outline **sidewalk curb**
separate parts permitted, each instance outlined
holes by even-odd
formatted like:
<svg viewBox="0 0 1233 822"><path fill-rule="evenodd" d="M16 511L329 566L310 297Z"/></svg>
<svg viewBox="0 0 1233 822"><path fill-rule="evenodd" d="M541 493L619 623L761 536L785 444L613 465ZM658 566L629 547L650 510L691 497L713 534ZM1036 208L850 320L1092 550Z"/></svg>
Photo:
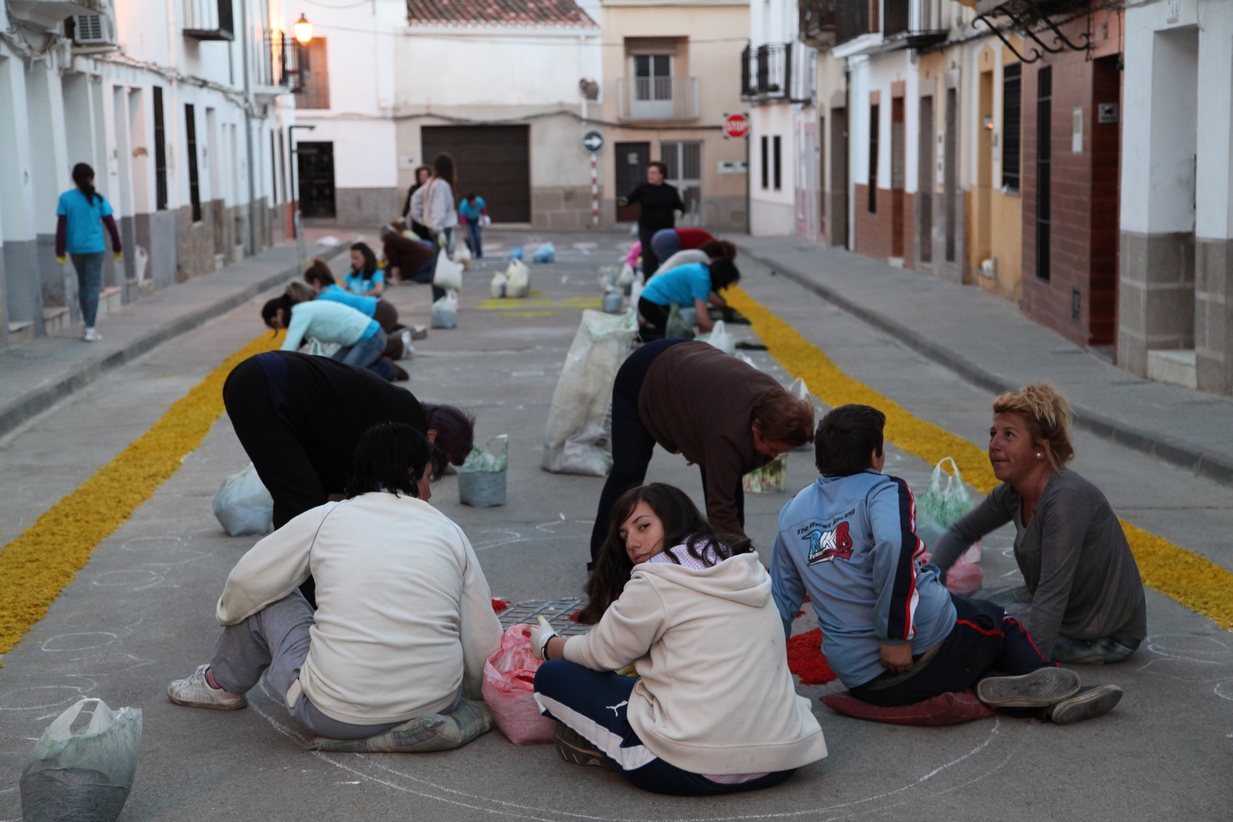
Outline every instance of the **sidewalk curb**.
<svg viewBox="0 0 1233 822"><path fill-rule="evenodd" d="M0 437L7 435L31 418L93 383L107 372L122 366L162 344L190 331L300 274L300 264L296 264L248 284L227 296L182 315L134 339L121 349L84 362L44 384L26 392L0 410ZM318 255L328 261L349 248L349 243L340 243L337 247L321 249Z"/></svg>
<svg viewBox="0 0 1233 822"><path fill-rule="evenodd" d="M953 351L935 344L916 331L884 315L852 301L834 289L783 263L737 242L737 246L742 253L807 289L868 324L892 335L899 341L983 389L999 393L1020 388L999 375L988 371ZM1193 471L1197 475L1225 485L1233 485L1233 462L1196 450L1191 446L1143 429L1128 425L1084 406L1072 405L1075 424L1114 443L1140 451L1174 465Z"/></svg>

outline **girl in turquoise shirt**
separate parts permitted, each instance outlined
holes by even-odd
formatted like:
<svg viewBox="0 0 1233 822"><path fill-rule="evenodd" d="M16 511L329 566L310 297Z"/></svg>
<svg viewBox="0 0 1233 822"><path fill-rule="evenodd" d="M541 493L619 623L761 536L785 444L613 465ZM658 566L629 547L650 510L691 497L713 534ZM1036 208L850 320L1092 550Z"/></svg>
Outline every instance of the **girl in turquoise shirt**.
<svg viewBox="0 0 1233 822"><path fill-rule="evenodd" d="M385 287L383 271L378 267L375 252L365 243L360 242L351 246L351 267L345 276L344 281L346 288L354 294L372 297L381 297Z"/></svg>
<svg viewBox="0 0 1233 822"><path fill-rule="evenodd" d="M79 298L84 325L83 340L93 343L102 339L95 329L97 310L101 285L103 260L106 249L102 227L106 226L111 236L114 259L120 261L122 248L111 205L94 187L94 171L87 163L77 163L72 170L72 179L77 187L60 194L57 210L56 255L58 263L65 264L70 255L77 274Z"/></svg>

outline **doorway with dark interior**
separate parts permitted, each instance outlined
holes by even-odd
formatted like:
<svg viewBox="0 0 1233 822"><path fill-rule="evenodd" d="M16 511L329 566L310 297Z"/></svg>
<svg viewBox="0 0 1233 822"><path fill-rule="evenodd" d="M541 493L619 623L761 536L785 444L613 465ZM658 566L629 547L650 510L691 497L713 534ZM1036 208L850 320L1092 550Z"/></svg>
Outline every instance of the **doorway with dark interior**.
<svg viewBox="0 0 1233 822"><path fill-rule="evenodd" d="M305 218L335 218L336 212L333 142L299 142L295 146L301 215Z"/></svg>
<svg viewBox="0 0 1233 822"><path fill-rule="evenodd" d="M638 143L616 143L614 147L616 194L618 198L625 196L637 186L646 181L646 173L650 158L650 142L640 142ZM616 221L620 223L637 222L640 211L638 204L623 206L618 204L616 210Z"/></svg>

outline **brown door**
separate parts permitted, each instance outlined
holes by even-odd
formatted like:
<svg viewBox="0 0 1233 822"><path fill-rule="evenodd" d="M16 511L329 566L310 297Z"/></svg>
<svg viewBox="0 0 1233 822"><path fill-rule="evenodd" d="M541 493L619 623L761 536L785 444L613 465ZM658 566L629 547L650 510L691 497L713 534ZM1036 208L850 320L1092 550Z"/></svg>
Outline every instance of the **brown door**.
<svg viewBox="0 0 1233 822"><path fill-rule="evenodd" d="M829 241L832 246L846 247L848 236L848 213L849 209L848 194L848 142L847 111L845 106L831 109L830 157L831 161L830 191L831 203L829 224Z"/></svg>
<svg viewBox="0 0 1233 822"><path fill-rule="evenodd" d="M892 257L903 259L905 255L905 172L906 168L905 155L905 123L904 98L898 97L892 100L891 141L891 188L892 210Z"/></svg>
<svg viewBox="0 0 1233 822"><path fill-rule="evenodd" d="M531 223L529 136L529 125L507 126L426 126L422 128L422 152L427 165L438 153L449 153L453 158L456 170L455 198L459 200L472 190L485 200L491 219L498 223Z"/></svg>
<svg viewBox="0 0 1233 822"><path fill-rule="evenodd" d="M1092 167L1090 263L1091 273L1089 304L1089 344L1094 346L1113 345L1116 336L1119 237L1120 131L1120 104L1120 80L1116 55L1095 60L1093 64L1093 111L1090 116L1092 124Z"/></svg>
<svg viewBox="0 0 1233 822"><path fill-rule="evenodd" d="M920 99L920 125L918 133L918 176L916 202L916 209L918 229L918 257L921 264L930 264L932 259L933 200L935 185L936 169L934 97L928 96Z"/></svg>
<svg viewBox="0 0 1233 822"><path fill-rule="evenodd" d="M640 143L615 143L614 150L616 197L625 197L637 186L646 181L646 172L650 159L650 142ZM617 222L636 222L641 208L636 204L626 206L617 206L616 218Z"/></svg>

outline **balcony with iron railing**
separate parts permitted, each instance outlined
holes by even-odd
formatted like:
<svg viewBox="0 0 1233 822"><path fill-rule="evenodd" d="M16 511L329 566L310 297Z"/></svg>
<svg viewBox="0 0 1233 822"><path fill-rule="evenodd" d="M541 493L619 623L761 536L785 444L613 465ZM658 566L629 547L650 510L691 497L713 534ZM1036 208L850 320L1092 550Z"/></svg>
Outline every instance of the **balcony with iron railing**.
<svg viewBox="0 0 1233 822"><path fill-rule="evenodd" d="M254 83L260 93L270 96L289 92L298 93L302 92L307 68L304 48L287 32L266 30L263 35L261 56L255 62L255 72Z"/></svg>
<svg viewBox="0 0 1233 822"><path fill-rule="evenodd" d="M616 80L618 103L618 118L623 121L671 121L696 120L699 116L698 78L690 76L660 77L621 77Z"/></svg>
<svg viewBox="0 0 1233 822"><path fill-rule="evenodd" d="M943 42L949 32L943 26L936 0L835 0L835 42L838 48L836 56L848 57L858 53L882 52L902 48L921 48Z"/></svg>
<svg viewBox="0 0 1233 822"><path fill-rule="evenodd" d="M231 0L183 0L184 17L182 31L185 36L200 40L211 40L234 41L234 20Z"/></svg>
<svg viewBox="0 0 1233 822"><path fill-rule="evenodd" d="M742 99L754 102L768 102L783 101L813 103L816 86L816 50L806 44L796 43L763 44L756 47L748 46L742 53L742 74L741 79Z"/></svg>

